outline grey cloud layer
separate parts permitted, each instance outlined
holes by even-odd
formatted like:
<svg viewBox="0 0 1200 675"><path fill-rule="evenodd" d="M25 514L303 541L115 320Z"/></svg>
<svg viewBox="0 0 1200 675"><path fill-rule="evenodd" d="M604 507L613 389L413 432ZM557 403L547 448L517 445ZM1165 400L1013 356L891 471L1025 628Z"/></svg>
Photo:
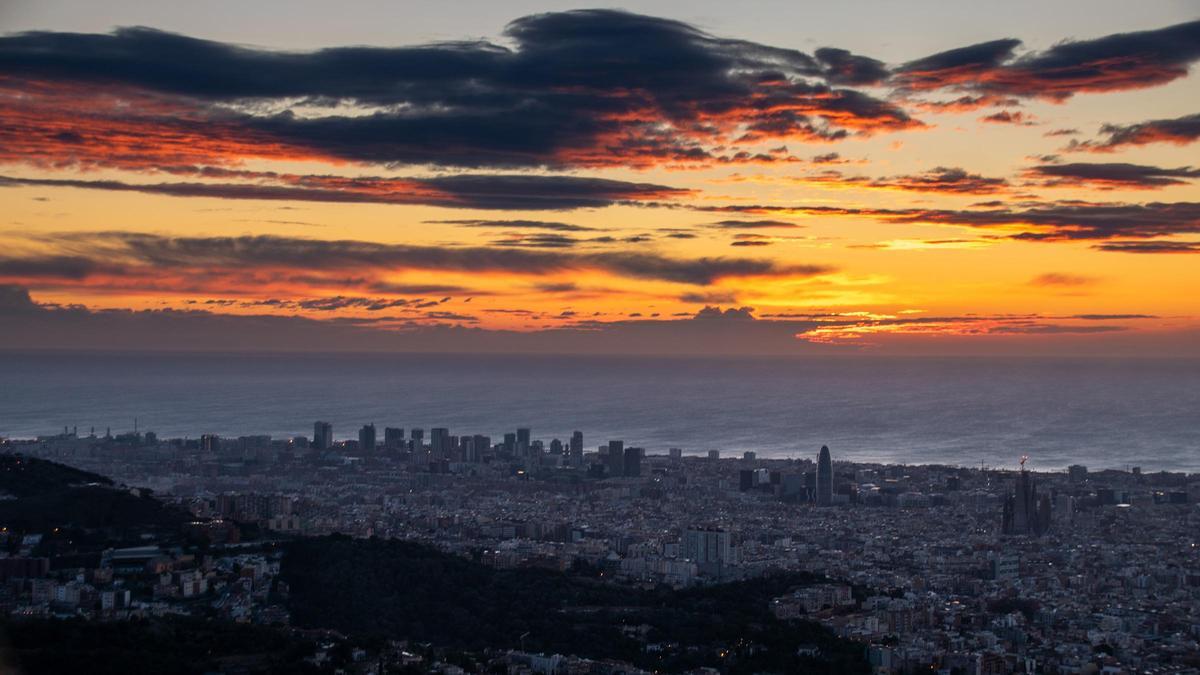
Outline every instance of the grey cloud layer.
<svg viewBox="0 0 1200 675"><path fill-rule="evenodd" d="M883 77L880 62L832 48L816 54L712 36L681 22L604 9L530 15L513 21L503 31L511 46L480 41L440 43L409 47L341 47L301 53L252 49L141 28L125 28L108 35L37 32L0 37L0 68L11 77L137 88L177 96L207 106L220 120L264 138L358 161L469 167L527 167L714 158L703 147L717 129L713 123L725 117L754 129L794 131L816 137L845 135L845 130L903 128L914 123L900 107L852 89L837 88L838 83L866 84ZM262 102L325 104L348 101L378 109L363 115L266 113ZM667 135L656 128L666 121L679 129Z"/></svg>
<svg viewBox="0 0 1200 675"><path fill-rule="evenodd" d="M569 269L595 268L620 276L706 286L725 277L772 276L811 276L831 271L827 266L787 264L762 259L726 257L674 258L651 252L558 252L499 247L445 247L374 243L348 240L322 240L267 236L223 237L172 237L130 232L103 232L79 234L39 235L37 240L58 250L56 255L43 261L47 277L58 268L70 279L88 265L117 265L121 263L167 269L221 268L246 269L277 267L316 270L373 268L377 270L412 269L491 272L542 275ZM0 258L0 272L7 262L30 270L31 260L21 258L6 260Z"/></svg>
<svg viewBox="0 0 1200 675"><path fill-rule="evenodd" d="M588 177L528 175L482 175L453 175L424 178L361 178L344 180L326 176L300 177L302 184L220 183L179 182L159 183L134 183L116 180L40 179L0 176L0 187L62 187L162 195L167 196L236 199L423 205L491 210L562 210L603 207L632 200L685 194L689 191L658 185Z"/></svg>

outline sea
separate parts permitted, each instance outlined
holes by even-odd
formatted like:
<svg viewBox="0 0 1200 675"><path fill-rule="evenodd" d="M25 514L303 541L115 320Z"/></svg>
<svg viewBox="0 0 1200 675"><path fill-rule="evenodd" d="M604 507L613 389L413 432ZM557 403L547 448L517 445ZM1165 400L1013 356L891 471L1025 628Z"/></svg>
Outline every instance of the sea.
<svg viewBox="0 0 1200 675"><path fill-rule="evenodd" d="M160 437L268 435L279 438L312 434L314 420L331 421L336 438L355 438L362 424L411 428L449 427L452 434L488 434L497 442L504 432L527 426L544 442L582 431L587 449L616 438L655 454L676 446L689 455L718 450L724 458L752 451L762 458L812 458L827 444L836 460L1013 468L1024 454L1034 470L1058 470L1072 464L1109 468L1200 472L1200 360L1061 358L898 358L875 356L820 358L694 358L508 355L95 353L0 352L0 437L25 438L60 433L65 426L95 432L155 431Z"/></svg>

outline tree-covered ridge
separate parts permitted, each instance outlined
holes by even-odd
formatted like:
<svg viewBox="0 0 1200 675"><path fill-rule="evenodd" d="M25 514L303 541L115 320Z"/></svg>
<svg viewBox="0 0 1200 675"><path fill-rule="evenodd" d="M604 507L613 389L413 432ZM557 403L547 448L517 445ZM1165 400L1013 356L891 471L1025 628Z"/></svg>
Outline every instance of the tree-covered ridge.
<svg viewBox="0 0 1200 675"><path fill-rule="evenodd" d="M90 673L94 675L154 675L169 673L184 675L215 672L278 673L323 672L304 660L315 649L312 641L281 629L184 617L171 617L113 622L98 622L79 619L63 620L32 619L0 622L0 672L47 673Z"/></svg>
<svg viewBox="0 0 1200 675"><path fill-rule="evenodd" d="M512 648L627 661L643 668L670 673L707 665L732 673L771 672L867 672L860 645L839 639L817 623L780 621L770 612L769 599L816 580L807 574L782 574L742 582L678 591L667 589L639 590L540 569L497 570L466 559L408 542L335 536L297 540L287 546L282 573L291 590L290 609L296 625L429 642L462 649ZM797 648L808 645L821 650L818 658L798 656Z"/></svg>
<svg viewBox="0 0 1200 675"><path fill-rule="evenodd" d="M19 498L39 495L49 491L65 489L72 486L93 483L104 485L112 485L113 481L107 477L49 461L17 454L0 454L0 493Z"/></svg>
<svg viewBox="0 0 1200 675"><path fill-rule="evenodd" d="M175 533L190 517L184 510L162 502L142 490L128 490L113 485L113 481L105 477L45 460L21 456L0 454L0 493L7 495L0 503L0 525L6 533L68 534L77 545L83 540L123 541L146 531L159 529Z"/></svg>

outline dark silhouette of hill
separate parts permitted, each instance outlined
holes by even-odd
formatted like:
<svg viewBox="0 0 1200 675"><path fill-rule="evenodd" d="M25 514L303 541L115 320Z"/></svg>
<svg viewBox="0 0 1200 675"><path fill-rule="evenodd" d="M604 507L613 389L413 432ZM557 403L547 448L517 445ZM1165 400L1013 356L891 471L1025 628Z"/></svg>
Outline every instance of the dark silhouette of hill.
<svg viewBox="0 0 1200 675"><path fill-rule="evenodd" d="M56 528L65 531L83 530L105 534L107 538L119 540L143 531L158 529L176 532L191 517L185 511L154 498L148 491L127 489L116 486L106 477L45 460L17 455L0 455L0 495L7 497L0 500L0 525L15 533L50 533Z"/></svg>
<svg viewBox="0 0 1200 675"><path fill-rule="evenodd" d="M269 673L316 673L322 671L303 660L314 650L311 641L285 631L273 628L184 617L133 620L116 623L81 620L24 619L0 621L0 672L41 673L89 673L93 675L156 675L167 673L186 675L219 672Z"/></svg>
<svg viewBox="0 0 1200 675"><path fill-rule="evenodd" d="M840 639L815 622L778 620L769 610L770 599L818 579L810 575L793 573L678 591L663 589L647 591L540 569L499 570L419 544L393 540L357 539L337 535L297 540L286 545L282 576L292 591L289 603L295 625L333 629L351 634L410 639L460 649L510 648L622 660L659 672L674 672L709 665L730 673L779 672L868 672L861 645ZM796 654L800 645L816 645L822 656L809 659Z"/></svg>
<svg viewBox="0 0 1200 675"><path fill-rule="evenodd" d="M46 460L29 457L19 454L0 454L0 494L6 493L18 498L38 495L53 490L58 490L75 485L82 485L92 483L110 486L114 483L107 477Z"/></svg>

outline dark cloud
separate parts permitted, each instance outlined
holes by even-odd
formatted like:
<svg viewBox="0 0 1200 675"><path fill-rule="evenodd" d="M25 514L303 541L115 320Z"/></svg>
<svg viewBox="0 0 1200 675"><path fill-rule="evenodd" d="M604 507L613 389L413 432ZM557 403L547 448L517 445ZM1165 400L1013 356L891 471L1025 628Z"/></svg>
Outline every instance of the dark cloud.
<svg viewBox="0 0 1200 675"><path fill-rule="evenodd" d="M436 176L423 182L435 190L445 192L465 202L465 206L476 208L532 210L595 207L606 206L626 200L650 199L657 195L683 196L691 191L659 185L589 177L522 175L463 175Z"/></svg>
<svg viewBox="0 0 1200 675"><path fill-rule="evenodd" d="M33 301L26 287L10 284L0 284L0 316L15 316L37 313L44 310L41 306Z"/></svg>
<svg viewBox="0 0 1200 675"><path fill-rule="evenodd" d="M735 294L726 292L710 292L708 293L686 293L680 296L679 301L687 303L709 305L726 305L738 302Z"/></svg>
<svg viewBox="0 0 1200 675"><path fill-rule="evenodd" d="M799 205L742 204L720 206L656 204L647 205L659 208L680 208L709 213L776 214L820 216L867 217L886 222L905 223L925 223L984 228L999 228L1022 231L1007 236L1013 239L1031 241L1055 241L1122 238L1151 238L1200 232L1200 202L1097 203L1074 201L1018 203L1018 209L1002 202L977 204L978 209L900 209Z"/></svg>
<svg viewBox="0 0 1200 675"><path fill-rule="evenodd" d="M860 175L849 175L837 169L826 169L795 178L796 183L868 189L885 189L927 193L968 194L989 194L1006 192L1009 187L1008 181L1002 178L984 176L971 173L961 168L940 166L920 173L873 178Z"/></svg>
<svg viewBox="0 0 1200 675"><path fill-rule="evenodd" d="M1039 165L1028 169L1024 175L1044 187L1089 187L1103 189L1157 189L1168 186L1189 184L1200 175L1200 170L1189 167L1166 168L1128 163L1071 163Z"/></svg>
<svg viewBox="0 0 1200 675"><path fill-rule="evenodd" d="M179 115L158 115L162 103L137 113L146 129L224 137L243 154L290 151L354 161L468 167L604 166L725 161L774 161L775 155L713 150L750 128L757 139L781 136L820 138L921 126L896 105L838 85L874 83L884 74L880 62L836 49L822 49L816 57L798 51L712 36L682 22L610 10L581 10L528 16L512 21L503 32L511 47L477 40L391 48L343 47L307 52L280 52L242 47L141 28L124 28L107 35L35 32L0 37L0 69L10 78L52 88L103 86L105 93L123 89L142 91L188 109L188 116L212 124L178 127ZM23 116L28 129L85 159L94 147L117 138L112 119L96 121L100 108L92 108L91 125L40 124L36 115ZM332 107L339 102L368 107L365 114L343 115ZM298 102L328 113L297 115L288 107ZM59 120L68 109L45 105Z"/></svg>
<svg viewBox="0 0 1200 675"><path fill-rule="evenodd" d="M457 225L465 227L480 228L524 229L547 230L565 232L573 232L594 231L598 228L588 227L560 222L548 221L520 220L494 220L472 219L459 219L455 220L433 220L424 222Z"/></svg>
<svg viewBox="0 0 1200 675"><path fill-rule="evenodd" d="M1041 205L1018 210L958 211L930 210L899 218L912 222L928 222L983 227L1033 225L1035 230L1013 235L1015 239L1038 240L1103 239L1119 237L1155 237L1200 231L1200 203L1187 202L1130 204L1120 203L1080 203L1064 202Z"/></svg>
<svg viewBox="0 0 1200 675"><path fill-rule="evenodd" d="M964 95L950 100L933 100L915 99L911 97L905 97L915 108L940 113L954 114L971 112L991 107L1013 107L1021 105L1021 100L1016 98L996 95Z"/></svg>
<svg viewBox="0 0 1200 675"><path fill-rule="evenodd" d="M979 118L979 121L986 123L999 124L1007 124L1021 126L1033 126L1037 124L1030 115L1020 111L1014 112L1005 110Z"/></svg>
<svg viewBox="0 0 1200 675"><path fill-rule="evenodd" d="M104 271L106 267L102 262L87 257L70 255L19 257L10 257L0 254L0 277L13 278L34 278L80 280Z"/></svg>
<svg viewBox="0 0 1200 675"><path fill-rule="evenodd" d="M646 234L642 234L619 237L604 235L584 238L558 233L532 232L507 232L503 237L492 241L492 246L535 248L547 248L598 247L625 244L636 244L652 241L653 237Z"/></svg>
<svg viewBox="0 0 1200 675"><path fill-rule="evenodd" d="M1101 127L1100 133L1107 138L1094 141L1073 142L1067 149L1074 150L1086 150L1096 152L1110 152L1127 146L1138 146L1156 143L1170 143L1181 146L1195 142L1200 136L1200 113L1177 118L1153 120L1129 125L1106 124Z"/></svg>
<svg viewBox="0 0 1200 675"><path fill-rule="evenodd" d="M1078 92L1118 91L1158 85L1183 77L1200 54L1200 20L1154 30L1060 43L1043 51L1018 55L1019 40L1003 39L950 50L909 62L889 73L880 61L830 46L812 54L711 35L682 22L610 10L581 10L523 16L504 28L504 44L467 40L405 47L339 47L306 52L284 52L244 47L141 28L124 28L109 34L33 32L0 37L0 86L19 95L0 97L0 159L58 166L74 164L140 168L180 164L229 165L246 158L321 160L476 168L644 166L796 161L783 147L765 151L744 145L777 139L819 142L923 126L897 104L846 86L893 85L907 104L934 109L964 110L1007 105L1028 97L1062 100ZM950 101L918 101L914 95L941 89L963 94ZM1029 124L1025 114L1005 112L985 119Z"/></svg>
<svg viewBox="0 0 1200 675"><path fill-rule="evenodd" d="M1001 39L949 50L909 62L897 69L893 79L903 87L919 90L936 89L953 84L980 78L993 71L1012 58L1021 41L1016 39Z"/></svg>
<svg viewBox="0 0 1200 675"><path fill-rule="evenodd" d="M232 300L206 300L203 304L226 306L237 304L243 307L265 307L322 312L335 312L348 309L375 312L398 308L409 309L413 308L417 309L435 306L445 301L429 301L413 299L337 295L322 297L291 299L272 298L261 300L236 301Z"/></svg>
<svg viewBox="0 0 1200 675"><path fill-rule="evenodd" d="M1046 273L1038 276L1031 280L1030 284L1038 286L1069 287L1074 287L1087 286L1096 283L1097 279L1094 277L1061 273Z"/></svg>
<svg viewBox="0 0 1200 675"><path fill-rule="evenodd" d="M336 311L346 309L360 309L373 312L400 307L405 307L418 304L411 300L401 299L337 296L297 300L289 305L299 309L314 311Z"/></svg>
<svg viewBox="0 0 1200 675"><path fill-rule="evenodd" d="M567 235L538 233L518 235L493 241L493 245L498 246L540 248L571 248L585 241Z"/></svg>
<svg viewBox="0 0 1200 675"><path fill-rule="evenodd" d="M1001 334L1080 334L1103 333L1126 331L1128 327L1116 325L1076 325L1032 323L1028 324L1016 324L999 326L991 329L990 333Z"/></svg>
<svg viewBox="0 0 1200 675"><path fill-rule="evenodd" d="M534 287L538 291L546 293L561 293L575 292L580 289L577 284L569 282L563 283L553 283L539 284Z"/></svg>
<svg viewBox="0 0 1200 675"><path fill-rule="evenodd" d="M475 289L469 289L461 286L442 284L401 284L385 282L374 282L369 285L370 290L381 293L404 295L417 295L447 293L470 293L474 295L484 295L488 293Z"/></svg>
<svg viewBox="0 0 1200 675"><path fill-rule="evenodd" d="M846 176L841 171L830 170L807 177L805 181L843 185L852 185L867 188L890 189L915 192L959 194L991 194L1006 191L1009 186L1007 180L970 173L963 168L939 166L922 173L892 176L874 179L855 176Z"/></svg>
<svg viewBox="0 0 1200 675"><path fill-rule="evenodd" d="M829 272L830 268L814 265L790 265L762 259L721 257L673 258L650 252L558 252L486 247L443 247L377 243L348 240L324 240L266 236L220 237L174 237L128 232L38 234L40 243L124 266L131 271L148 266L159 270L285 268L313 270L363 270L423 269L544 275L568 269L598 269L615 275L705 286L723 278L765 276L809 276Z"/></svg>
<svg viewBox="0 0 1200 675"><path fill-rule="evenodd" d="M804 226L787 221L766 219L764 220L723 220L712 223L708 226L715 228L739 230L751 229L800 228Z"/></svg>
<svg viewBox="0 0 1200 675"><path fill-rule="evenodd" d="M1196 241L1114 241L1094 245L1093 248L1102 251L1147 254L1179 254L1200 253L1200 242Z"/></svg>
<svg viewBox="0 0 1200 675"><path fill-rule="evenodd" d="M1013 39L998 40L943 52L905 64L896 71L892 82L905 91L959 90L989 95L1026 97L1061 101L1077 93L1131 90L1161 85L1186 76L1191 63L1200 58L1200 20L1154 30L1116 34L1096 39L1060 42L1047 50L1016 56L1020 41Z"/></svg>
<svg viewBox="0 0 1200 675"><path fill-rule="evenodd" d="M840 154L835 152L816 155L810 158L810 162L814 164L839 164L846 163L850 160L843 159Z"/></svg>
<svg viewBox="0 0 1200 675"><path fill-rule="evenodd" d="M835 129L822 122L815 122L810 116L790 111L771 111L763 114L747 125L744 132L736 138L738 143L753 143L780 138L800 138L808 141L827 142L842 140L850 136L846 129Z"/></svg>
<svg viewBox="0 0 1200 675"><path fill-rule="evenodd" d="M477 316L455 312L435 311L433 312L426 312L422 315L428 319L443 321L449 321L469 323L476 323L480 321Z"/></svg>
<svg viewBox="0 0 1200 675"><path fill-rule="evenodd" d="M706 321L748 321L755 320L753 313L753 308L749 307L729 308L722 310L717 306L706 306L698 311L694 318L695 320Z"/></svg>
<svg viewBox="0 0 1200 675"><path fill-rule="evenodd" d="M871 85L878 84L890 75L884 63L875 59L854 54L844 49L825 47L815 50L814 55L826 80L834 84L855 85Z"/></svg>
<svg viewBox="0 0 1200 675"><path fill-rule="evenodd" d="M604 207L629 201L686 195L689 191L651 184L585 177L529 175L450 175L425 178L345 178L330 176L282 177L286 184L274 185L259 183L133 183L114 180L36 179L0 176L0 187L42 186L79 188L185 197L350 203L400 204L499 210L561 210Z"/></svg>
<svg viewBox="0 0 1200 675"><path fill-rule="evenodd" d="M899 176L872 181L872 186L893 188L919 192L933 192L967 194L987 194L1005 191L1009 185L1005 179L974 174L957 167L937 167L924 173Z"/></svg>

